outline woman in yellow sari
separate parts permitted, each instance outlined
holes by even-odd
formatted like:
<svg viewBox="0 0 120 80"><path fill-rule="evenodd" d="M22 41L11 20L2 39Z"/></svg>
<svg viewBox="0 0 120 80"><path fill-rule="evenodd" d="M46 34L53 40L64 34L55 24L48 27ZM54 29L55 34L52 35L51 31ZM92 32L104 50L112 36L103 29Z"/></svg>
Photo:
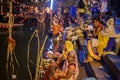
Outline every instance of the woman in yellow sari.
<svg viewBox="0 0 120 80"><path fill-rule="evenodd" d="M66 42L65 40L64 49L62 55L62 57L57 61L60 62L64 60L64 65L63 63L62 69L58 70L60 71L55 73L55 74L59 79L60 80L76 80L77 77L79 73L78 63L77 56L76 52L74 51L73 44L72 42L67 40Z"/></svg>
<svg viewBox="0 0 120 80"><path fill-rule="evenodd" d="M107 28L106 28L98 34L98 45L94 47L93 48L92 41L93 40L88 41L88 49L89 55L88 53L87 58L84 62L86 63L90 61L93 61L93 59L97 60L101 60L101 56L105 53L103 52L111 51L113 48L115 44L115 38L120 36L119 35L119 33L117 36L114 30L114 20L115 19L111 18L107 21L106 25L107 23ZM96 49L97 53L95 53L94 48Z"/></svg>
<svg viewBox="0 0 120 80"><path fill-rule="evenodd" d="M50 64L47 68L46 74L45 75L44 80L47 80L48 77L50 80L76 80L77 77L79 73L78 63L77 56L76 52L74 50L73 43L71 41L67 40L66 40L63 46L64 46L64 48L62 54L59 56L58 57L57 61Z"/></svg>

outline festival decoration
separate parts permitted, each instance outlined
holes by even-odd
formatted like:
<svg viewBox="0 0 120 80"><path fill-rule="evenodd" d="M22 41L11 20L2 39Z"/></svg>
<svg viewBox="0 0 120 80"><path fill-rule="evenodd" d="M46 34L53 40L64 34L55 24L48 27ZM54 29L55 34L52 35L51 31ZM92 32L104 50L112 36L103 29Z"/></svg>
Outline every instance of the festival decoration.
<svg viewBox="0 0 120 80"><path fill-rule="evenodd" d="M10 1L10 8L9 6L10 10L9 15L10 13L9 17L8 26L9 26L8 30L9 30L8 42L7 55L6 69L8 78L8 80L12 78L9 76L9 72L11 71L10 75L11 73L11 76L13 76L13 74L15 79L15 74L14 67L15 69L14 63L14 59L15 59L18 66L19 68L19 64L15 55L14 50L16 45L16 41L12 38L12 29L14 22L14 17L12 15L12 1ZM13 55L14 55L14 56L13 57Z"/></svg>

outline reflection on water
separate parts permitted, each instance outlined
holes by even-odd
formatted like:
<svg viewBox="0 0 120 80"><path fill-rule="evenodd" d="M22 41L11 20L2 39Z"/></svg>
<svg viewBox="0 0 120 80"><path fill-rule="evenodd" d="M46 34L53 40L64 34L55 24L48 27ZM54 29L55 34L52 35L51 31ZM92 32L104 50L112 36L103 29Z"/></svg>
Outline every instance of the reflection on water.
<svg viewBox="0 0 120 80"><path fill-rule="evenodd" d="M13 37L16 41L16 45L17 43L15 50L15 54L19 64L20 64L19 68L15 62L15 59L13 59L13 63L15 67L15 68L14 72L13 77L17 77L17 80L30 80L29 77L30 77L29 74L27 66L27 60L28 44L29 40L34 31L32 28L32 30L24 29L23 32L24 35L14 35L13 33ZM6 68L6 64L7 48L7 41L8 35L4 34L6 35L0 35L0 80L7 80ZM36 36L34 36L30 44L29 55L30 53L29 58L30 58L29 63L30 70L32 74L33 78L34 77L36 65L36 61L37 55L38 44ZM44 38L40 36L41 33L39 33L40 40L40 50L44 39L42 39ZM11 75L8 75L12 77L12 73Z"/></svg>

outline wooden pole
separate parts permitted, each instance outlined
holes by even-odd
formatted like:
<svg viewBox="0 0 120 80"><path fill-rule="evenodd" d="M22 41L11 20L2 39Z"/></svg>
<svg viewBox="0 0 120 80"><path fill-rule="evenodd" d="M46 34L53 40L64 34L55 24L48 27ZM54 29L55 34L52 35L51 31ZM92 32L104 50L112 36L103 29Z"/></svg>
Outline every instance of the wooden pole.
<svg viewBox="0 0 120 80"><path fill-rule="evenodd" d="M38 55L37 59L36 68L35 79L33 80L39 80L38 77L39 77L38 73L39 75L39 66L42 66L42 62L43 56L42 57L43 53L42 55L44 48L44 47L48 37L48 35L46 35L46 36L41 49L40 52L41 53L38 53L37 57Z"/></svg>
<svg viewBox="0 0 120 80"><path fill-rule="evenodd" d="M10 9L9 16L9 20L8 21L9 27L12 27L13 25L13 21L12 8L12 1L10 0L10 4L9 9Z"/></svg>
<svg viewBox="0 0 120 80"><path fill-rule="evenodd" d="M12 9L12 0L10 0L9 13L9 17L8 24L9 26L8 31L9 29L9 34L8 38L10 39L11 38L12 40L12 30L13 22ZM12 44L13 43L9 43L8 46L8 47L7 51L8 49L7 54L7 58L6 67L8 78L9 79L8 71L8 67L9 59L11 56L11 61L10 61L13 65L13 60L11 54L12 54L12 50L10 48ZM14 66L12 65L13 70L14 70ZM12 72L13 74L13 71Z"/></svg>
<svg viewBox="0 0 120 80"><path fill-rule="evenodd" d="M12 12L12 0L10 0L10 4L9 8L10 10L9 14L9 18L8 22L9 28L8 27L9 31L9 38L12 38L12 29L14 22L14 18Z"/></svg>

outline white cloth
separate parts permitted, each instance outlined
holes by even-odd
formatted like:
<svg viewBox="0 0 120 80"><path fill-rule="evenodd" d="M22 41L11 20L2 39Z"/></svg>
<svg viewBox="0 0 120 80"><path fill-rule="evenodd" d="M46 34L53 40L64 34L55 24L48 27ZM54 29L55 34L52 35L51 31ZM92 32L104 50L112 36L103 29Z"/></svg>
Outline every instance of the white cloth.
<svg viewBox="0 0 120 80"><path fill-rule="evenodd" d="M98 45L98 40L94 38L91 39L92 47L97 47Z"/></svg>
<svg viewBox="0 0 120 80"><path fill-rule="evenodd" d="M111 18L107 21L106 25L107 23L107 29L106 27L102 33L104 36L112 37L116 37L116 34L114 28L114 20L115 19Z"/></svg>
<svg viewBox="0 0 120 80"><path fill-rule="evenodd" d="M92 25L88 25L88 29L89 31L93 31L93 26Z"/></svg>

